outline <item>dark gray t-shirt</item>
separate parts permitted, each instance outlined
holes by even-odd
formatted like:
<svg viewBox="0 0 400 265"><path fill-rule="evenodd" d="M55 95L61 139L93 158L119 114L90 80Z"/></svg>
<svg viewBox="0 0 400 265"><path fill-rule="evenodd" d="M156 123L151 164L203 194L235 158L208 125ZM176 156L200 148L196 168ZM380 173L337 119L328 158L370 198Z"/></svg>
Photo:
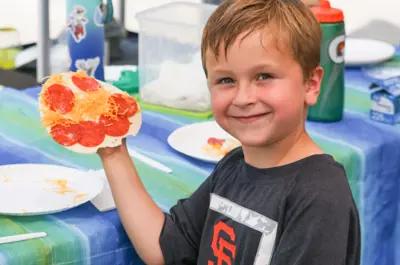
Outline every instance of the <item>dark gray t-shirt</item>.
<svg viewBox="0 0 400 265"><path fill-rule="evenodd" d="M245 163L242 150L239 148L234 150L219 163L212 174L189 198L179 201L166 216L164 226L160 236L160 245L167 265L196 264L209 265L360 265L360 230L358 212L343 167L328 155L314 155L290 164L274 168L258 169Z"/></svg>

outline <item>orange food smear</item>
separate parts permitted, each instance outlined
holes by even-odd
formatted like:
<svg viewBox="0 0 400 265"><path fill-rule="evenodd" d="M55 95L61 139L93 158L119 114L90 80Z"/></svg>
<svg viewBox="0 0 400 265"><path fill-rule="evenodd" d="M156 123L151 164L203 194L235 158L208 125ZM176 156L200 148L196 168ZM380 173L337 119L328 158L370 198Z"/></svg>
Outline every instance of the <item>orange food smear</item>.
<svg viewBox="0 0 400 265"><path fill-rule="evenodd" d="M77 204L79 201L80 200L85 199L83 198L87 196L87 194L78 194L76 195L75 195L73 200L73 204Z"/></svg>
<svg viewBox="0 0 400 265"><path fill-rule="evenodd" d="M59 179L57 180L46 180L49 182L59 187L56 188L58 194L63 194L72 192L72 190L67 187L68 181L64 179Z"/></svg>

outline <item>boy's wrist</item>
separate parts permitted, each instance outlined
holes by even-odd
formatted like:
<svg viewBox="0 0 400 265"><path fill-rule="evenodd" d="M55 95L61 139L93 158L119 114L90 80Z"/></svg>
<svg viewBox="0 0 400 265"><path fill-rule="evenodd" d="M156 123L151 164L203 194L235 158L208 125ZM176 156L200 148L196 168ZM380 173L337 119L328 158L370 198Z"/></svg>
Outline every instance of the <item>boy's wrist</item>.
<svg viewBox="0 0 400 265"><path fill-rule="evenodd" d="M98 154L100 158L102 161L103 162L116 159L119 157L124 156L129 153L127 148L126 145L123 144L116 147L108 148L102 148L98 150Z"/></svg>

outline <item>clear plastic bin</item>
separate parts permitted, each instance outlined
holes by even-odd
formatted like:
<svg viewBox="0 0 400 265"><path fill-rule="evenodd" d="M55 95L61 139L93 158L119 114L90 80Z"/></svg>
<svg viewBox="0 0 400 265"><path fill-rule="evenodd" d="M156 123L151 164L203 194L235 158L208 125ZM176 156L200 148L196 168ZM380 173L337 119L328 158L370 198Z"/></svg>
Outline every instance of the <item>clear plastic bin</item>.
<svg viewBox="0 0 400 265"><path fill-rule="evenodd" d="M201 63L200 51L202 32L207 20L215 9L216 5L175 2L145 10L137 15L139 26L139 91L141 101L152 104L181 109L197 111L205 111L210 109L209 96L204 73Z"/></svg>

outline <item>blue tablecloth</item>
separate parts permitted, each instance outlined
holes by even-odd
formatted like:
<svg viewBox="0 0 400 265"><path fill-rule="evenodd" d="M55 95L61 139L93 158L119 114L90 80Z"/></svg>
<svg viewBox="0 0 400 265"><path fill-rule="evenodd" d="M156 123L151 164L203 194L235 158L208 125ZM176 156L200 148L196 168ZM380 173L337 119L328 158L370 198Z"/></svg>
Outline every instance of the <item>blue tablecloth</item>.
<svg viewBox="0 0 400 265"><path fill-rule="evenodd" d="M336 123L307 123L307 127L311 135L326 152L331 154L345 167L353 193L360 211L362 225L363 243L362 265L400 265L400 253L399 249L400 235L398 222L400 167L400 126L383 125L369 120L368 115L370 90L368 88L371 83L359 69L348 70L346 77L346 111L343 121ZM11 244L0 245L0 264L141 264L131 246L122 226L116 211L100 213L89 203L59 214L33 217L12 217L0 216L0 237L26 231L44 231L49 234L47 238ZM97 155L78 155L68 151L54 143L46 134L40 123L36 99L39 88L33 88L22 92L9 89L0 90L0 164L21 163L45 163L65 165L82 169L98 169L102 167ZM142 129L138 136L129 139L128 146L173 168L173 174L168 174L149 167L139 161L135 161L140 175L147 189L162 209L167 210L180 198L188 196L208 175L214 166L184 156L171 149L166 142L168 135L179 126L196 121L188 118L144 111ZM397 64L395 59L392 63Z"/></svg>

